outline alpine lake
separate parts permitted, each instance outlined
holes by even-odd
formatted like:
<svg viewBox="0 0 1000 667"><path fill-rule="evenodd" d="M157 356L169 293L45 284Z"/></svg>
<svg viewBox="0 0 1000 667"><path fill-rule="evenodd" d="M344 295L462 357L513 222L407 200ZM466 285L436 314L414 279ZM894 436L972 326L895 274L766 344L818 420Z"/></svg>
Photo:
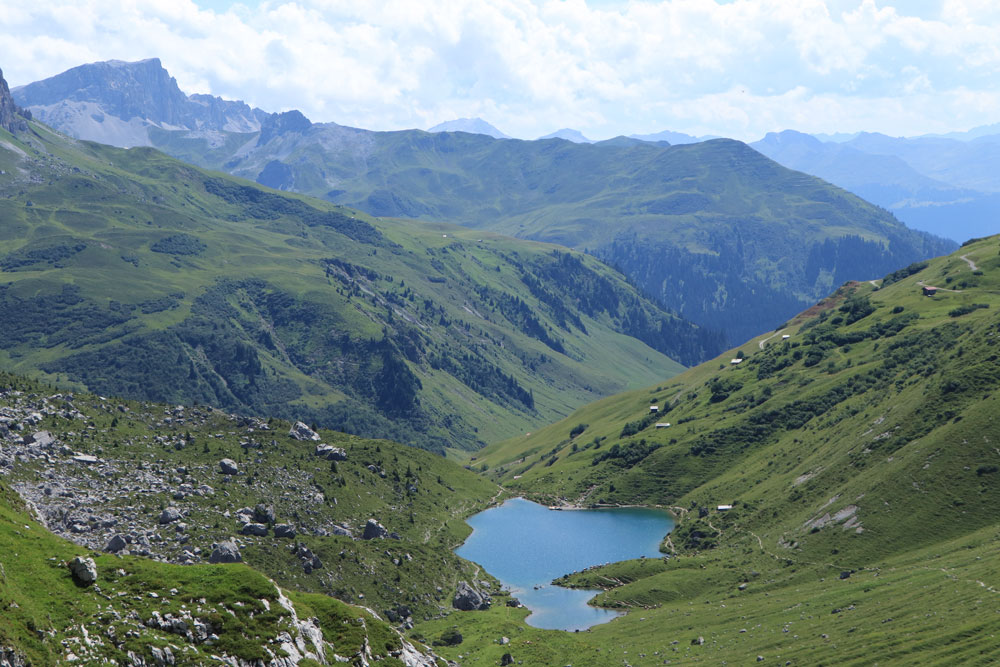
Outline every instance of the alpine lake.
<svg viewBox="0 0 1000 667"><path fill-rule="evenodd" d="M498 579L532 612L527 619L528 624L538 628L572 631L586 629L619 616L620 612L594 607L586 603L600 591L572 589L551 585L552 580L568 573L611 562L643 557L660 559L659 545L674 526L671 516L666 511L646 508L614 508L554 510L521 498L516 498L472 516L467 521L474 531L456 551L459 556L477 563Z"/></svg>

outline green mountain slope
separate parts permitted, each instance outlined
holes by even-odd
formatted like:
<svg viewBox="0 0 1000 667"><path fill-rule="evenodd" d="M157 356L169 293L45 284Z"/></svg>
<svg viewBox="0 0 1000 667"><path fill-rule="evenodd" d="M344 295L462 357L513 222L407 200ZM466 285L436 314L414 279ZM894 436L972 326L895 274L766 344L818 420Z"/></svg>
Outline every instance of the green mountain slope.
<svg viewBox="0 0 1000 667"><path fill-rule="evenodd" d="M68 134L124 145L148 143L186 161L238 175L279 189L303 192L363 210L373 215L443 221L584 249L619 267L635 283L690 320L725 332L735 343L775 326L848 279L874 277L911 262L952 250L955 245L908 229L887 212L819 179L784 168L741 143L723 139L673 146L622 138L587 145L558 140L518 141L462 132L375 132L327 123L313 123L296 110L267 116L254 109L256 126L235 133L213 117L194 130L178 128L177 109L187 102L158 61L122 62L89 64L13 91L18 100ZM106 127L131 121L120 101L145 100L143 137L115 140ZM250 111L237 104L214 100L215 106ZM94 123L95 108L106 121Z"/></svg>
<svg viewBox="0 0 1000 667"><path fill-rule="evenodd" d="M585 249L624 271L634 282L683 315L706 326L722 329L734 340L742 340L774 326L852 276L873 277L910 262L951 250L955 244L907 229L887 212L816 178L784 168L741 143L723 139L682 146L612 141L588 145L556 140L525 142L462 133L372 132L328 124L310 124L304 118L292 128L264 134L269 123L285 128L289 123L267 120L261 133L208 140L184 132L152 131L152 141L165 151L192 162L218 168L280 188L305 192L380 215L439 220Z"/></svg>
<svg viewBox="0 0 1000 667"><path fill-rule="evenodd" d="M579 639L557 634L543 636L552 655L584 654L575 664L608 664L606 651L633 664L662 664L663 659L698 662L754 658L798 664L934 664L945 660L974 663L995 655L995 633L1000 631L1000 576L994 555L1000 531L995 508L1000 499L997 406L1000 383L1000 236L970 243L954 254L889 274L879 285L850 283L782 328L659 385L598 401L557 424L477 453L477 464L512 492L529 494L550 503L645 503L672 507L680 522L663 546L674 557L656 567L627 562L569 577L564 583L608 587L597 603L636 611ZM524 648L518 658L541 659L541 649ZM484 625L472 625L469 637L487 636ZM479 664L488 664L491 648L481 648ZM934 296L923 295L923 286L939 287Z"/></svg>
<svg viewBox="0 0 1000 667"><path fill-rule="evenodd" d="M185 165L148 148L125 150L68 140L35 123L31 132L0 136L0 217L5 221L0 236L0 363L21 372L43 371L48 377L105 393L172 402L209 404L229 409L302 419L360 434L388 437L438 451L475 447L561 417L587 401L676 372L680 362L691 363L719 347L718 339L645 300L619 275L591 258L556 248L453 227L380 220L319 201L277 192Z"/></svg>

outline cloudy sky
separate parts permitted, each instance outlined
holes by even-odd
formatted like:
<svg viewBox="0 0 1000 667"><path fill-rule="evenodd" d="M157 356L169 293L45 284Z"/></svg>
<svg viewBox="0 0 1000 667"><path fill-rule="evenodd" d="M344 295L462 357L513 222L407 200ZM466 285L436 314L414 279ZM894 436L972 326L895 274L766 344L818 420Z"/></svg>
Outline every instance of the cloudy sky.
<svg viewBox="0 0 1000 667"><path fill-rule="evenodd" d="M562 127L575 127L593 138L670 130L757 140L766 132L790 128L808 132L880 131L894 136L944 132L1000 122L1000 3L990 0L495 0L242 0L0 0L0 67L11 85L25 84L89 61L159 57L185 92L210 93L275 111L298 108L312 119L382 130L429 126L458 117L482 117L514 137L533 138Z"/></svg>

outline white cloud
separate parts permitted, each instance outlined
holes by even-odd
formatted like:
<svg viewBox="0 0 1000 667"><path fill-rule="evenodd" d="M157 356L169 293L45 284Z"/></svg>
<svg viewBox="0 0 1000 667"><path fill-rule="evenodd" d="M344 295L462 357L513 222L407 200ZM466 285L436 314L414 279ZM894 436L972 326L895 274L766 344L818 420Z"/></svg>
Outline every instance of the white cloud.
<svg viewBox="0 0 1000 667"><path fill-rule="evenodd" d="M995 73L1000 65L1000 8L991 0L732 0L634 0L614 5L591 6L582 0L273 0L235 5L226 11L205 10L190 0L39 0L31 4L0 0L0 64L12 85L24 84L93 60L159 57L185 90L238 98L269 110L302 109L310 118L379 129L427 126L453 117L480 115L510 134L532 137L569 125L596 137L670 129L755 139L765 132L790 127L810 131L870 130L914 134L996 122Z"/></svg>

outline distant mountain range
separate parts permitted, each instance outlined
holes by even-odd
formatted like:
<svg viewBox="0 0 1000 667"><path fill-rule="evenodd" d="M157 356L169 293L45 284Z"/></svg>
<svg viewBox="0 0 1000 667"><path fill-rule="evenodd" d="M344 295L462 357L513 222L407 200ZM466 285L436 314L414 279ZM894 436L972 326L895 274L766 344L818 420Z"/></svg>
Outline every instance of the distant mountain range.
<svg viewBox="0 0 1000 667"><path fill-rule="evenodd" d="M583 135L580 131L570 128L563 128L552 133L539 137L539 140L544 140L556 138L561 139L575 143L594 143L594 140L592 140Z"/></svg>
<svg viewBox="0 0 1000 667"><path fill-rule="evenodd" d="M270 187L310 194L378 216L443 221L586 250L619 268L630 280L672 310L703 326L722 330L734 342L774 327L849 278L872 278L916 260L946 252L955 245L911 231L886 212L820 180L783 167L740 142L722 139L676 146L624 137L600 142L498 140L481 134L418 131L376 132L328 123L312 123L298 111L263 116L259 128L212 129L180 127L171 102L186 100L156 60L131 65L102 63L84 66L54 78L17 89L14 98L34 111L32 90L57 88L53 80L81 82L79 87L58 86L67 104L91 103L107 116L119 112L123 123L138 117L124 114L122 85L128 90L127 99L141 99L149 143L183 160L257 181ZM84 138L90 125L62 124L53 116L58 128ZM51 96L44 98L49 106L63 104Z"/></svg>
<svg viewBox="0 0 1000 667"><path fill-rule="evenodd" d="M492 137L496 139L510 139L511 137L498 129L494 126L480 118L462 118L441 123L430 128L428 131L433 133L442 132L465 132L475 134L480 134Z"/></svg>
<svg viewBox="0 0 1000 667"><path fill-rule="evenodd" d="M767 134L764 139L751 145L757 150L786 166L819 176L891 211L912 227L959 241L1000 232L1000 135L967 134L968 140L934 137L894 138L879 134L862 133L844 141L826 142L809 135L792 131Z"/></svg>
<svg viewBox="0 0 1000 667"><path fill-rule="evenodd" d="M677 132L666 130L657 133L641 135L637 134L630 135L630 138L652 142L666 142L670 144L683 144L696 143L713 139L720 138L714 135L706 135L699 137Z"/></svg>

